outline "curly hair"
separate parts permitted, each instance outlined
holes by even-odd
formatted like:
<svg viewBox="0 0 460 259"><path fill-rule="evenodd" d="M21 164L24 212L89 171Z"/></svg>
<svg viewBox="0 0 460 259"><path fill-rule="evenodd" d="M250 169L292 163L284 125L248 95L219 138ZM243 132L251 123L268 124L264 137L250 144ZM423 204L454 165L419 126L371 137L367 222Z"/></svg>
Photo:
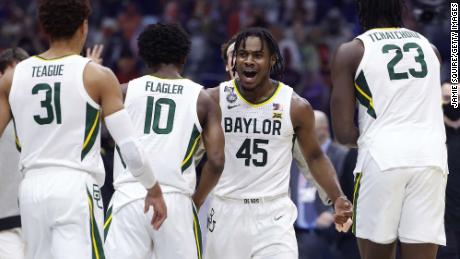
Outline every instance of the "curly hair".
<svg viewBox="0 0 460 259"><path fill-rule="evenodd" d="M406 6L404 0L384 0L386 1L378 0L357 0L356 3L360 25L364 30L368 30L374 28L385 26L392 27L403 27L402 14Z"/></svg>
<svg viewBox="0 0 460 259"><path fill-rule="evenodd" d="M52 40L61 39L67 39L72 37L76 31L88 17L91 11L89 0L39 0L38 9L38 17L41 25L45 32L49 35Z"/></svg>
<svg viewBox="0 0 460 259"><path fill-rule="evenodd" d="M233 53L232 57L235 61L239 47L241 46L245 48L246 39L251 36L259 38L268 47L269 53L275 57L275 63L270 71L270 75L273 79L277 80L281 80L284 70L284 60L281 54L277 43L270 32L267 29L259 27L251 27L239 33L236 39ZM236 73L236 61L233 66L233 73Z"/></svg>
<svg viewBox="0 0 460 259"><path fill-rule="evenodd" d="M7 49L0 53L0 73L4 73L7 67L12 65L16 62L19 62L29 57L28 53L23 49L18 47L14 47L16 48L11 48Z"/></svg>
<svg viewBox="0 0 460 259"><path fill-rule="evenodd" d="M151 69L161 64L169 64L180 65L184 64L186 58L190 51L191 43L188 35L178 24L166 24L158 23L147 26L138 38L139 55L147 64Z"/></svg>

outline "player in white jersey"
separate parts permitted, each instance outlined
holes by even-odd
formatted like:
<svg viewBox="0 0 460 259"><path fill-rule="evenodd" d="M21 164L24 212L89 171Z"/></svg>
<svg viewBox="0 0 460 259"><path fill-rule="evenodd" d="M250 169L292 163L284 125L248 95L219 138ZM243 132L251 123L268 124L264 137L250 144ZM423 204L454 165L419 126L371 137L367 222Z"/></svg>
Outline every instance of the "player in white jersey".
<svg viewBox="0 0 460 259"><path fill-rule="evenodd" d="M1 181L0 194L0 258L11 259L19 259L24 258L24 245L21 236L21 222L17 200L17 195L20 181L22 180L22 176L18 169L19 155L20 146L16 139L13 122L10 122L5 130L3 135L0 139L0 177ZM12 48L3 51L0 55L0 78L9 70L14 68L19 61L26 59L29 55L22 48Z"/></svg>
<svg viewBox="0 0 460 259"><path fill-rule="evenodd" d="M221 117L219 107L201 85L182 77L180 73L190 50L190 41L187 34L178 25L164 24L155 24L147 27L138 38L139 55L148 65L152 73L130 81L127 88L125 105L134 123L140 141L149 153L158 181L162 188L168 209L168 218L158 232L148 227L150 219L140 211L145 190L124 165L123 155L116 155L114 164L115 190L105 225L106 239L105 245L107 258L151 259L153 254L158 259L166 258L183 259L202 259L201 236L197 214L191 196L195 195L204 199L217 182L222 172L224 163L224 136L220 125ZM194 152L198 146L200 139L202 139L208 155L197 190L195 192L196 178Z"/></svg>
<svg viewBox="0 0 460 259"><path fill-rule="evenodd" d="M0 80L0 134L13 117L17 132L18 141L21 145L20 169L24 177L19 189L19 200L23 232L26 245L26 258L104 258L100 228L103 216L99 186L103 184L104 172L100 155L99 130L101 111L104 112L105 120L109 132L120 145L120 149L132 173L149 189L145 205L146 210L153 205L156 217L152 220L155 228L159 228L166 216L166 209L159 186L154 177L151 166L139 144L135 140L132 124L124 108L118 82L111 71L78 55L81 51L88 31L87 18L90 11L89 2L84 0L43 0L38 2L38 12L40 23L50 39L50 48L40 55L29 58L17 64L15 71L7 72Z"/></svg>
<svg viewBox="0 0 460 259"><path fill-rule="evenodd" d="M211 95L219 101L222 111L222 126L224 130L226 145L225 152L226 160L223 173L215 190L208 220L208 239L205 258L231 259L268 258L285 259L298 258L297 244L293 227L297 214L295 206L288 196L289 180L294 134L297 136L305 158L316 180L322 185L334 203L336 211L335 219L337 223L342 224L351 216L351 204L343 195L337 180L335 172L329 161L320 148L315 135L313 111L308 103L293 92L291 87L269 78L271 73L275 78L281 75L283 64L277 44L267 30L259 28L250 28L237 35L233 56L235 63L233 70L237 73L238 79L232 80L210 90Z"/></svg>
<svg viewBox="0 0 460 259"><path fill-rule="evenodd" d="M354 194L355 204L353 231L357 237L361 255L363 259L395 258L396 240L401 240L401 259L432 259L436 257L437 245L445 245L444 222L444 201L447 173L447 157L441 98L439 52L421 34L402 27L401 13L404 3L400 0L359 0L358 5L361 26L366 31L355 39L342 45L335 56L332 71L333 86L331 106L334 131L339 141L350 146L358 146L359 152L355 171L356 181ZM359 129L354 126L355 104L359 104L358 117Z"/></svg>

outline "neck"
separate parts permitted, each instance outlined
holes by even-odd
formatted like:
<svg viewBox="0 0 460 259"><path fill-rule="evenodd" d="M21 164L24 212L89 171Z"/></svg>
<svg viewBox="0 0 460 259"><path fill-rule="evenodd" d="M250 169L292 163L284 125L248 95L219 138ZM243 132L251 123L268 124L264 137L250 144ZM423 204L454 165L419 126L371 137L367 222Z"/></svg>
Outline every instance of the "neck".
<svg viewBox="0 0 460 259"><path fill-rule="evenodd" d="M153 76L165 79L177 79L182 78L178 67L176 66L178 65L168 64L162 64L157 67L153 69L153 73L152 74Z"/></svg>
<svg viewBox="0 0 460 259"><path fill-rule="evenodd" d="M75 54L79 55L82 49L82 47L80 43L73 39L68 39L70 40L56 40L51 42L50 44L50 48L45 52L39 55L42 57L46 59L58 58L61 57Z"/></svg>
<svg viewBox="0 0 460 259"><path fill-rule="evenodd" d="M383 20L379 21L376 25L376 28L387 28L400 27L389 23L389 22L385 20Z"/></svg>
<svg viewBox="0 0 460 259"><path fill-rule="evenodd" d="M248 101L255 104L263 102L272 96L275 91L276 91L278 84L277 82L273 81L269 78L266 79L268 80L265 80L258 86L251 90L248 90L244 88L241 84L238 79L235 79L237 83L238 90L243 97Z"/></svg>

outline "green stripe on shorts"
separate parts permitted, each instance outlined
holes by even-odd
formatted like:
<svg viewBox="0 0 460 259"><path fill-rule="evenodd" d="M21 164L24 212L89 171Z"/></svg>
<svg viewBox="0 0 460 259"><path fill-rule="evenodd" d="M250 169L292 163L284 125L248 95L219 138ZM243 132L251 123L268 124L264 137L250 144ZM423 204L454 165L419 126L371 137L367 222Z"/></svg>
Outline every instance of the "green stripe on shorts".
<svg viewBox="0 0 460 259"><path fill-rule="evenodd" d="M197 247L197 253L198 259L202 259L202 239L200 226L197 213L193 205L192 204L193 214L193 229L196 243Z"/></svg>
<svg viewBox="0 0 460 259"><path fill-rule="evenodd" d="M107 212L105 221L104 226L104 241L106 240L108 233L112 220L112 206L110 207L109 208Z"/></svg>
<svg viewBox="0 0 460 259"><path fill-rule="evenodd" d="M360 182L362 177L362 173L357 173L356 176L355 185L353 195L353 206L354 204L353 213L353 223L352 231L356 236L356 223L357 213L356 215L357 207L357 201L359 197Z"/></svg>
<svg viewBox="0 0 460 259"><path fill-rule="evenodd" d="M103 248L103 244L100 235L96 220L95 221L94 215L94 211L93 206L94 206L92 197L89 190L87 189L88 202L89 206L90 220L90 229L92 249L92 258L95 259L105 259L105 256Z"/></svg>

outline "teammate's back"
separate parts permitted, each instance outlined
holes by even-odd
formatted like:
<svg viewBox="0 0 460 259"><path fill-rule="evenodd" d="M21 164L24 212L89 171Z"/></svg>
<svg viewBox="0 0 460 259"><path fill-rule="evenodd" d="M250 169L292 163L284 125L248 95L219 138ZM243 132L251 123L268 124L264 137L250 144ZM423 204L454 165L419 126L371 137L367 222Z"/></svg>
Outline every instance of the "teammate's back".
<svg viewBox="0 0 460 259"><path fill-rule="evenodd" d="M357 238L361 258L366 259L396 258L396 246L400 247L400 258L435 259L438 245L445 245L444 213L447 160L441 104L439 52L422 35L404 28L403 15L405 8L405 0L356 0L360 26L366 32L355 39L340 46L335 55L331 72L333 84L331 95L331 108L332 120L336 137L343 144L359 147L355 173L353 232ZM354 122L358 103L359 130Z"/></svg>
<svg viewBox="0 0 460 259"><path fill-rule="evenodd" d="M21 170L31 170L46 167L67 167L94 173L98 183L102 184L104 177L104 170L100 154L99 126L100 122L100 106L87 94L83 81L83 72L89 60L78 55L72 55L63 58L48 60L34 56L18 64L15 71L9 98L19 140L23 147L21 151Z"/></svg>
<svg viewBox="0 0 460 259"><path fill-rule="evenodd" d="M162 196L160 186L156 183L150 164L144 158L144 153L133 139L133 127L123 106L121 93L118 81L111 70L95 64L80 56L88 31L88 17L91 10L89 0L39 0L38 5L38 14L41 26L49 38L50 48L38 56L30 58L19 64L14 72L10 69L0 80L0 136L12 118L16 120L17 131L22 150L20 162L24 177L18 194L27 258L104 258L102 243L103 206L99 188L105 178L99 150L99 136L100 115L99 108L104 112L107 128L112 136L120 145L121 152L125 154L127 165L148 191L143 209L147 212L150 206L154 207L155 215L151 222L157 230L166 217L166 209Z"/></svg>
<svg viewBox="0 0 460 259"><path fill-rule="evenodd" d="M440 102L441 91L438 86L440 81L440 63L431 45L426 38L416 32L403 28L376 28L368 31L357 37L364 44L364 54L355 74L355 93L360 106L359 118L360 136L358 143L372 155L382 169L405 166L437 166L445 169L445 134L442 122L443 118Z"/></svg>
<svg viewBox="0 0 460 259"><path fill-rule="evenodd" d="M128 85L125 102L126 107L135 127L136 140L143 145L149 155L144 158L151 161L159 183L161 184L168 209L168 218L159 232L147 227L150 220L141 210L143 206L141 200L145 195L145 191L129 173L131 168L124 169L124 155L119 153L115 158L113 171L117 172L115 183L115 191L112 198L105 230L105 247L108 257L113 259L136 258L166 258L189 259L194 258L201 259L202 250L196 208L200 206L209 192L219 179L224 163L224 138L220 123L220 111L217 105L200 85L182 77L181 72L190 48L190 39L179 25L157 23L147 26L140 35L138 39L139 55L147 64L152 73L131 81ZM199 185L195 191L195 173L193 153L198 144L201 136L208 152L208 159L204 165Z"/></svg>
<svg viewBox="0 0 460 259"><path fill-rule="evenodd" d="M156 154L149 156L158 180L162 186L164 192L176 191L192 194L195 188L195 166L192 154L198 145L202 129L197 114L197 102L202 86L188 79L164 79L150 75L146 75L129 82L125 102L125 106L134 124L139 139L148 154ZM128 181L138 181L125 171L118 178L118 169L115 173L116 184ZM119 156L115 159L120 160Z"/></svg>

